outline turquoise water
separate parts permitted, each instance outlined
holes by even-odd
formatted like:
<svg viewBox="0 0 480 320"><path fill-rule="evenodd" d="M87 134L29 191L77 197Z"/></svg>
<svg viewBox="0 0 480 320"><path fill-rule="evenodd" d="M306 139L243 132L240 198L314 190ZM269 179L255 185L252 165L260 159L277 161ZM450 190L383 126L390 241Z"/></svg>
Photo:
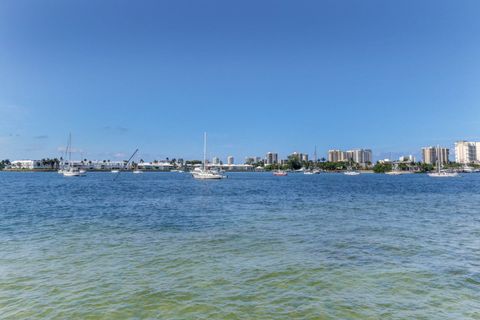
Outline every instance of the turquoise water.
<svg viewBox="0 0 480 320"><path fill-rule="evenodd" d="M480 319L480 175L472 174L452 179L435 179L422 175L389 176L369 174L351 177L339 174L274 176L258 173L237 173L222 181L196 181L186 174L166 173L122 174L115 183L111 173L90 173L86 178L65 178L55 173L4 173L0 174L0 318L11 319L156 319Z"/></svg>

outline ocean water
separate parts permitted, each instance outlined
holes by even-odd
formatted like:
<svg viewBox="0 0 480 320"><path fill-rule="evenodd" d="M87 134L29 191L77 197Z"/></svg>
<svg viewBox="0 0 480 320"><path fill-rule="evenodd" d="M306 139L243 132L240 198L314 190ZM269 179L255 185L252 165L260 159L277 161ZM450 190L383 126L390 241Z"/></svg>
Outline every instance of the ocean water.
<svg viewBox="0 0 480 320"><path fill-rule="evenodd" d="M304 175L292 174L287 177L274 177L267 173L231 173L228 179L217 181L195 181L188 174L169 173L121 174L116 182L111 173L90 173L85 178L66 178L54 173L0 173L0 318L5 319L480 319L480 174L471 174L449 179L434 179L424 175L391 176L370 174L347 176L339 174Z"/></svg>

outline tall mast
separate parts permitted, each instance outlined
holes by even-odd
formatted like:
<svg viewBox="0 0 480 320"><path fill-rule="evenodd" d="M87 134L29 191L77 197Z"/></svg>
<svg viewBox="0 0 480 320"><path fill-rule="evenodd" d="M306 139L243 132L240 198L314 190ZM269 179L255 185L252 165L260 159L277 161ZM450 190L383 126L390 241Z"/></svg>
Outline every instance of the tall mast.
<svg viewBox="0 0 480 320"><path fill-rule="evenodd" d="M204 132L204 153L203 166L203 170L206 170L206 161L207 145L207 134L208 133Z"/></svg>
<svg viewBox="0 0 480 320"><path fill-rule="evenodd" d="M71 166L71 132L69 135L69 149L68 147L69 153L69 166Z"/></svg>
<svg viewBox="0 0 480 320"><path fill-rule="evenodd" d="M317 161L317 148L315 144L314 158L314 163L318 162Z"/></svg>
<svg viewBox="0 0 480 320"><path fill-rule="evenodd" d="M438 144L437 146L437 172L440 172L440 166L441 162L440 155L440 148Z"/></svg>

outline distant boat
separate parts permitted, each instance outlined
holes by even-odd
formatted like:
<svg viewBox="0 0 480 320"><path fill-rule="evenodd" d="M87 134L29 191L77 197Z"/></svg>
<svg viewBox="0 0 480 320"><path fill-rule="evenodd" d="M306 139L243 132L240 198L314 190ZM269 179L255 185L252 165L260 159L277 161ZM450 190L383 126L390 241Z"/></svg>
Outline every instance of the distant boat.
<svg viewBox="0 0 480 320"><path fill-rule="evenodd" d="M86 174L79 172L81 171L77 169L79 168L70 167L69 169L63 170L62 174L66 177L78 177L83 176Z"/></svg>
<svg viewBox="0 0 480 320"><path fill-rule="evenodd" d="M113 169L112 171L111 169L111 173L118 173L121 171L117 169Z"/></svg>
<svg viewBox="0 0 480 320"><path fill-rule="evenodd" d="M459 173L455 172L440 171L440 172L429 173L428 175L431 177L457 177Z"/></svg>
<svg viewBox="0 0 480 320"><path fill-rule="evenodd" d="M457 177L459 173L455 172L449 172L441 169L442 166L440 156L440 149L438 145L436 155L437 159L436 164L437 170L436 172L428 173L428 176L433 177Z"/></svg>
<svg viewBox="0 0 480 320"><path fill-rule="evenodd" d="M135 169L137 170L133 170L132 173L135 174L141 174L144 172L141 170Z"/></svg>
<svg viewBox="0 0 480 320"><path fill-rule="evenodd" d="M64 175L62 176L69 177L77 177L84 176L85 174L85 170L81 170L77 168L72 165L71 154L72 143L71 140L71 133L69 136L69 141L67 146L67 150L69 157L68 166L63 168L58 172Z"/></svg>
<svg viewBox="0 0 480 320"><path fill-rule="evenodd" d="M289 174L286 171L279 169L273 172L274 177L275 176L286 176Z"/></svg>
<svg viewBox="0 0 480 320"><path fill-rule="evenodd" d="M201 169L199 168L195 169L192 173L193 178L201 180L214 180L223 179L227 177L221 174L221 173L215 170L213 170L207 169L206 161L207 143L207 134L205 131L204 136L204 155L203 164Z"/></svg>
<svg viewBox="0 0 480 320"><path fill-rule="evenodd" d="M288 175L287 171L281 169L281 165L280 160L277 160L277 166L278 166L277 170L273 171L273 175L276 176L286 176Z"/></svg>
<svg viewBox="0 0 480 320"><path fill-rule="evenodd" d="M353 176L360 175L360 172L354 171L349 171L351 170L344 172L344 175Z"/></svg>
<svg viewBox="0 0 480 320"><path fill-rule="evenodd" d="M309 175L320 174L321 171L317 169L313 169L315 170L307 170L303 172L305 175Z"/></svg>
<svg viewBox="0 0 480 320"><path fill-rule="evenodd" d="M402 175L403 173L403 172L398 170L395 170L391 171L385 172L385 174L390 175Z"/></svg>
<svg viewBox="0 0 480 320"><path fill-rule="evenodd" d="M396 169L397 170L393 170L391 171L385 172L385 174L390 175L400 175L411 174L414 172L410 171L404 171Z"/></svg>

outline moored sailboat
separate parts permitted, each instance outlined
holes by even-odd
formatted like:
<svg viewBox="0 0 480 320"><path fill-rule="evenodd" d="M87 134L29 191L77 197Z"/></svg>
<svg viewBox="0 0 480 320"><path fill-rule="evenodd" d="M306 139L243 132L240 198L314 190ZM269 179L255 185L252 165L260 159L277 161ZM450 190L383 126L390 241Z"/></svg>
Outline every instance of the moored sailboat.
<svg viewBox="0 0 480 320"><path fill-rule="evenodd" d="M440 148L441 147L437 146L436 155L436 172L432 172L427 174L431 177L457 177L459 173L455 172L451 172L443 170L442 169L442 164L440 154Z"/></svg>
<svg viewBox="0 0 480 320"><path fill-rule="evenodd" d="M81 170L72 164L71 155L72 144L71 139L71 135L70 133L66 154L68 151L68 158L69 156L68 162L68 166L63 168L58 172L64 175L62 176L69 177L78 177L86 175L85 170Z"/></svg>
<svg viewBox="0 0 480 320"><path fill-rule="evenodd" d="M207 134L205 131L204 136L204 157L202 167L201 169L197 169L192 171L192 174L193 178L203 180L216 180L225 178L227 177L223 175L219 172L215 170L208 169L207 166L206 161L207 161L206 157L207 147Z"/></svg>

